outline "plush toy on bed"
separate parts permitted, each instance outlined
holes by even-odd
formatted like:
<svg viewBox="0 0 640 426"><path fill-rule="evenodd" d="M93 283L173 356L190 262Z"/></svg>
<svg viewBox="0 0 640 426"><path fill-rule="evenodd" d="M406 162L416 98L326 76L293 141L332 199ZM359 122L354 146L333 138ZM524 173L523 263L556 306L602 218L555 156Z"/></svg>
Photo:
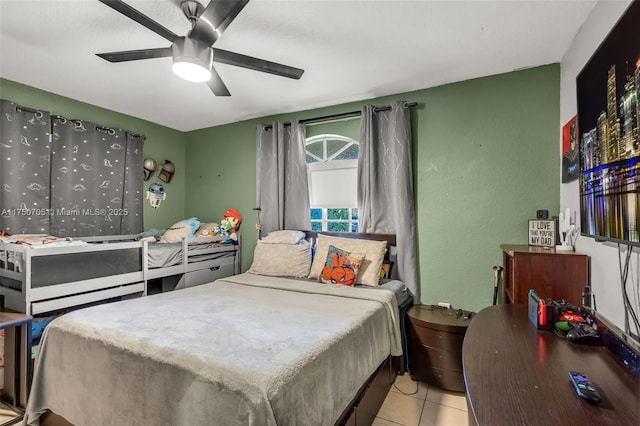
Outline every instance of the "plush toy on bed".
<svg viewBox="0 0 640 426"><path fill-rule="evenodd" d="M208 223L201 223L201 225L196 235L198 237L212 237L216 235L216 230L218 229L219 225L219 224L215 222L212 222Z"/></svg>
<svg viewBox="0 0 640 426"><path fill-rule="evenodd" d="M215 231L216 235L224 236L228 236L230 238L224 242L227 243L231 243L238 240L237 234L237 230L238 230L242 221L242 218L238 211L232 208L230 208L223 214L223 218Z"/></svg>

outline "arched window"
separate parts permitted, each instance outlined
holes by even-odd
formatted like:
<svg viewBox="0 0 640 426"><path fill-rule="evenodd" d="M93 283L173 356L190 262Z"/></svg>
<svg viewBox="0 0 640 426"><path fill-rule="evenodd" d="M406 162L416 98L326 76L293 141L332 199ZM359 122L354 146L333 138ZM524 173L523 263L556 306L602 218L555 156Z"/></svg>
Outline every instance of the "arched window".
<svg viewBox="0 0 640 426"><path fill-rule="evenodd" d="M357 191L357 161L359 149L359 142L348 137L332 134L324 134L311 137L306 139L306 157L309 181L310 211L312 230L317 231L352 232L358 232Z"/></svg>

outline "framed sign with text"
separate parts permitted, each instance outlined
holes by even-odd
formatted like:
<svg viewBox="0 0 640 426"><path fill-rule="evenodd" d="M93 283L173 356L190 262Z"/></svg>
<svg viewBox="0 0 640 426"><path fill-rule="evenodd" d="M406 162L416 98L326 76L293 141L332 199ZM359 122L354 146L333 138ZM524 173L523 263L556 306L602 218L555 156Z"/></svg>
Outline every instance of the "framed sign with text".
<svg viewBox="0 0 640 426"><path fill-rule="evenodd" d="M554 219L548 220L529 220L528 237L529 245L537 246L554 247L560 243L558 225L558 221Z"/></svg>

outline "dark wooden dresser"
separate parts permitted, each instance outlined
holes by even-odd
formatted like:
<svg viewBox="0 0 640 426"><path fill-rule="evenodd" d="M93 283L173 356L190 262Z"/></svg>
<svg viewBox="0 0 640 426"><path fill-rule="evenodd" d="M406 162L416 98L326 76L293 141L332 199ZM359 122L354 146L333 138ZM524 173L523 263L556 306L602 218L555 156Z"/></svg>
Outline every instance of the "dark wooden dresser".
<svg viewBox="0 0 640 426"><path fill-rule="evenodd" d="M589 285L589 257L585 254L569 251L557 251L553 248L522 245L502 244L501 248L503 253L503 266L504 270L503 283L503 303L527 304L529 290L534 289L539 296L556 300L565 300L577 306L582 306L581 291L583 286Z"/></svg>
<svg viewBox="0 0 640 426"><path fill-rule="evenodd" d="M465 392L462 363L462 349L464 336L473 314L466 311L460 312L456 309L449 309L431 305L415 305L408 310L407 318L408 367L411 374L415 379L434 385L447 390L461 392Z"/></svg>

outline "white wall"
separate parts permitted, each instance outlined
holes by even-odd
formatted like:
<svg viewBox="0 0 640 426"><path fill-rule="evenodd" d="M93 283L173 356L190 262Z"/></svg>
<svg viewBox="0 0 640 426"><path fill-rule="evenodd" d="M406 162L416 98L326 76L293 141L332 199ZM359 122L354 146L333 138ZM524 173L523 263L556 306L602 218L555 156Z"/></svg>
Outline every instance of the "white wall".
<svg viewBox="0 0 640 426"><path fill-rule="evenodd" d="M561 62L561 89L560 122L563 126L577 113L576 90L576 77L621 16L632 2L628 0L598 0L588 18L579 31ZM592 293L595 294L597 310L624 331L624 315L617 246L610 243L597 243L594 239L582 236L577 239L576 250L588 254L591 258L591 277ZM560 184L560 199L561 211L567 208L580 212L578 180L565 184ZM627 285L630 298L633 302L632 294L628 288L638 284L639 264L638 252L632 255L633 267L633 276L630 272L630 281ZM560 140L560 153L563 145ZM640 310L636 302L636 309Z"/></svg>

